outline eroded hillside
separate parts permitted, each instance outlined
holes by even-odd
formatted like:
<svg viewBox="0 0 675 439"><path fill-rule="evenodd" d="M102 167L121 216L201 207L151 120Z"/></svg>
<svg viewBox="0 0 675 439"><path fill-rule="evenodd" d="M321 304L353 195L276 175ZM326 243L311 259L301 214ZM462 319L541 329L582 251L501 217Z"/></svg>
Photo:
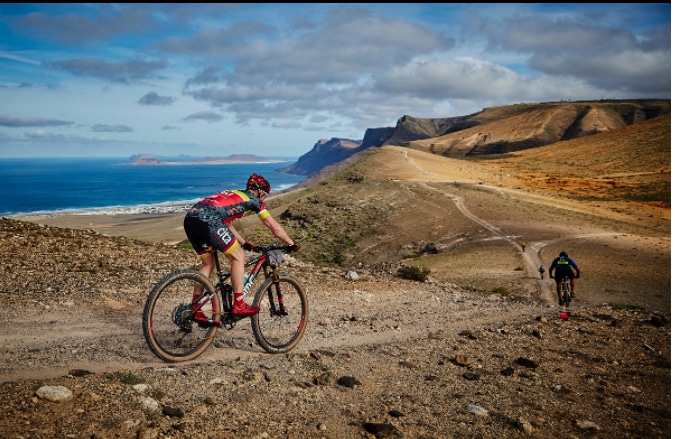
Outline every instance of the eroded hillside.
<svg viewBox="0 0 675 439"><path fill-rule="evenodd" d="M489 108L467 120L465 124L474 123L472 127L451 132L441 136L413 141L409 143L409 147L451 157L474 156L506 153L534 148L558 142L606 132L644 121L670 112L670 101L590 101L588 102L570 102L535 104L521 104L504 107Z"/></svg>
<svg viewBox="0 0 675 439"><path fill-rule="evenodd" d="M641 122L670 113L670 100L604 100L600 101L558 102L521 104L486 108L480 112L470 115L445 118L420 118L407 115L400 117L395 127L367 128L362 140L337 139L321 140L295 163L281 171L311 176L320 172L325 173L328 167L341 166L341 162L370 148L377 148L384 145L403 146L449 157L477 156L498 154L534 148L562 141L606 132Z"/></svg>

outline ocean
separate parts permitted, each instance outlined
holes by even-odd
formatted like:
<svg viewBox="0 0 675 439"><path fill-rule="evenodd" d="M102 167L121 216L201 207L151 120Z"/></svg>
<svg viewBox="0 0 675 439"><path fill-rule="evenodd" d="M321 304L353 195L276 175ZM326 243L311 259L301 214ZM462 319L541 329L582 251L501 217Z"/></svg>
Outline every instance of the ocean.
<svg viewBox="0 0 675 439"><path fill-rule="evenodd" d="M276 170L294 163L296 160L276 163L248 164L149 166L128 166L129 161L122 158L42 158L38 159L0 159L0 215L6 216L28 214L87 212L104 214L171 211L182 205L189 205L210 194L227 189L244 189L248 178L253 172L262 175L270 182L273 193L289 188L305 180L306 176L281 173Z"/></svg>

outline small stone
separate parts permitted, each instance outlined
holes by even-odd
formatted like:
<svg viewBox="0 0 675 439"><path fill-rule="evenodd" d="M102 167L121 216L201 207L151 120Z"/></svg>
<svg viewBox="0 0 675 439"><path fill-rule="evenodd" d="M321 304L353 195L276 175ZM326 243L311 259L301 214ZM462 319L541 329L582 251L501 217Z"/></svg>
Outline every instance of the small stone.
<svg viewBox="0 0 675 439"><path fill-rule="evenodd" d="M356 378L349 376L344 376L339 378L338 383L340 385L346 387L352 388L362 384Z"/></svg>
<svg viewBox="0 0 675 439"><path fill-rule="evenodd" d="M70 375L74 377L81 377L92 374L94 373L87 370L81 369L72 369L68 371L68 375Z"/></svg>
<svg viewBox="0 0 675 439"><path fill-rule="evenodd" d="M184 412L178 408L175 408L166 406L162 408L162 413L167 416L172 417L176 417L181 418L184 416Z"/></svg>
<svg viewBox="0 0 675 439"><path fill-rule="evenodd" d="M338 380L336 376L333 374L329 372L325 372L319 376L314 379L314 384L319 385L327 386L336 384Z"/></svg>
<svg viewBox="0 0 675 439"><path fill-rule="evenodd" d="M71 400L73 396L73 394L71 390L63 386L43 386L39 388L36 392L37 396L42 399L54 402L63 402Z"/></svg>
<svg viewBox="0 0 675 439"><path fill-rule="evenodd" d="M521 416L522 417L519 417L516 423L519 429L523 431L528 434L531 434L534 430L533 426L531 424L528 420Z"/></svg>
<svg viewBox="0 0 675 439"><path fill-rule="evenodd" d="M388 412L389 415L393 417L397 418L405 416L404 413L401 412L397 410L393 409Z"/></svg>
<svg viewBox="0 0 675 439"><path fill-rule="evenodd" d="M466 356L461 355L457 355L454 359L455 364L459 365L460 366L466 366L471 365L474 361L473 359Z"/></svg>
<svg viewBox="0 0 675 439"><path fill-rule="evenodd" d="M489 412L485 409L479 406L473 405L467 405L466 408L467 411L478 416L487 416Z"/></svg>
<svg viewBox="0 0 675 439"><path fill-rule="evenodd" d="M378 439L382 439L391 438L399 435L399 433L395 426L385 423L365 423L364 428L367 432L374 435Z"/></svg>
<svg viewBox="0 0 675 439"><path fill-rule="evenodd" d="M516 363L522 366L533 369L537 368L539 366L535 361L523 357L519 357L516 361Z"/></svg>
<svg viewBox="0 0 675 439"><path fill-rule="evenodd" d="M579 428L583 430L598 431L600 431L600 427L596 424L590 421L584 420L576 420L575 425Z"/></svg>
<svg viewBox="0 0 675 439"><path fill-rule="evenodd" d="M471 380L478 380L480 379L480 375L474 373L466 372L462 375L464 379Z"/></svg>

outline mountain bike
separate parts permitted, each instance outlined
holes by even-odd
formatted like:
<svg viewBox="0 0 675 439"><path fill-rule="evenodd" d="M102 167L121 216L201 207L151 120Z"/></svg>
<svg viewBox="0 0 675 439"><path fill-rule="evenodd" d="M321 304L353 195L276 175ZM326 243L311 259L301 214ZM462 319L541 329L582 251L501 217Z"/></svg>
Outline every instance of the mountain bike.
<svg viewBox="0 0 675 439"><path fill-rule="evenodd" d="M570 281L569 277L565 276L562 281L562 294L563 304L567 307L569 307L569 302L570 304L571 298Z"/></svg>
<svg viewBox="0 0 675 439"><path fill-rule="evenodd" d="M228 281L232 272L222 272L216 250L214 253L217 281L215 285L203 274L193 269L181 269L170 273L159 280L147 297L142 318L144 336L152 352L166 362L177 362L195 359L205 351L213 341L219 328L232 330L238 321L248 317L238 316L231 313L234 301L233 289ZM260 254L246 262L245 267L253 267L245 280L243 292L245 299L260 275L263 279L253 298L251 305L261 308L259 312L250 318L254 336L259 346L269 353L285 353L294 348L302 338L308 322L308 302L304 287L293 275L279 270L284 258L282 251L287 251L285 247L274 243L263 247L255 246L252 251ZM195 283L200 284L205 290L198 299L192 300ZM199 309L208 319L196 321L194 315Z"/></svg>

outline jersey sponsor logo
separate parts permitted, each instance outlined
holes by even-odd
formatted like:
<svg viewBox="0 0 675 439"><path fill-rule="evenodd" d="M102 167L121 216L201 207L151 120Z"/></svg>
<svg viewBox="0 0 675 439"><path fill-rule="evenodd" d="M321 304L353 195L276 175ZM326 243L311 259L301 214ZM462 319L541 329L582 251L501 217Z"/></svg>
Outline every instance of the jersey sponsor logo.
<svg viewBox="0 0 675 439"><path fill-rule="evenodd" d="M227 245L228 244L232 241L232 237L228 234L229 229L228 229L224 227L223 228L219 228L216 232L217 235L223 243Z"/></svg>

